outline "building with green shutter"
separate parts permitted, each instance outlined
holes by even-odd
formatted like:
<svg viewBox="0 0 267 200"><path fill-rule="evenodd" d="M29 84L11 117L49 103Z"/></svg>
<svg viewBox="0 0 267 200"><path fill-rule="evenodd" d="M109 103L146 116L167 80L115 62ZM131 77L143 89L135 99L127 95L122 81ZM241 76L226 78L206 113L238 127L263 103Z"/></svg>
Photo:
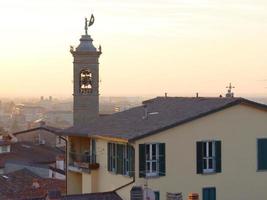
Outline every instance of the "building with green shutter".
<svg viewBox="0 0 267 200"><path fill-rule="evenodd" d="M242 98L206 98L200 97L190 98L168 97L159 97L143 102L143 106L137 107L108 116L102 117L88 123L86 127L74 127L64 130L62 134L68 136L68 194L90 193L115 191L122 199L130 200L130 191L135 186L145 187L145 185L154 191L157 199L165 200L167 193L182 193L185 200L190 192L198 193L202 200L265 199L267 199L266 181L267 177L267 106Z"/></svg>

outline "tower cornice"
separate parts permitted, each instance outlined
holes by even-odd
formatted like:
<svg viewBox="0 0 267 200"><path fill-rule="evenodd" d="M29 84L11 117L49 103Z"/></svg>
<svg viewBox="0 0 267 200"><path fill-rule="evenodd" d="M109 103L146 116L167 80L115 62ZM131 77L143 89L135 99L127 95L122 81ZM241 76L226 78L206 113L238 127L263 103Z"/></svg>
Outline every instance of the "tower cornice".
<svg viewBox="0 0 267 200"><path fill-rule="evenodd" d="M71 49L70 51L71 53L74 57L77 56L92 56L99 57L102 53L103 52L97 51L94 52L90 51L75 51Z"/></svg>

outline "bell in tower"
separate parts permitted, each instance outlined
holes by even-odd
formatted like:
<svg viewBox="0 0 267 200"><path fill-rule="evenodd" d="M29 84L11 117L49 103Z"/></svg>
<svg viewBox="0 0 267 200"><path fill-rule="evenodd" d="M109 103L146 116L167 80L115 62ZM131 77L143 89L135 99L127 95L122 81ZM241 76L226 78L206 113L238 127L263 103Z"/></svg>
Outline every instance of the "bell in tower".
<svg viewBox="0 0 267 200"><path fill-rule="evenodd" d="M86 127L88 122L95 119L99 116L99 63L98 61L101 54L101 46L98 50L94 47L92 38L88 33L88 27L92 26L94 22L94 17L92 14L89 22L86 17L85 22L85 34L81 36L80 42L79 46L75 49L71 47L70 51L74 58L73 65L73 78L74 82L73 87L73 94L74 98L73 107L73 118L74 126Z"/></svg>

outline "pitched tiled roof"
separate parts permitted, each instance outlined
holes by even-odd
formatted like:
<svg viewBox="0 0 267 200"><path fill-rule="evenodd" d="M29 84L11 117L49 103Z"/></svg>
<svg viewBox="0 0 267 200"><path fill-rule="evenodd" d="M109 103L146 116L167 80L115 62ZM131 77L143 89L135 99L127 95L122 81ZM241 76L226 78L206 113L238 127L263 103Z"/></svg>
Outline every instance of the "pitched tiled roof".
<svg viewBox="0 0 267 200"><path fill-rule="evenodd" d="M13 133L11 134L15 136L18 135L26 133L31 132L38 130L43 130L56 134L58 134L56 133L62 131L60 130L62 129L50 126L44 125L45 126L35 127L37 128L28 129L21 131Z"/></svg>
<svg viewBox="0 0 267 200"><path fill-rule="evenodd" d="M141 106L107 116L88 123L88 127L72 127L63 131L63 134L70 135L77 135L84 136L93 135L119 138L129 140L135 140L161 131L207 115L235 105L243 103L252 105L263 109L267 109L266 105L257 103L243 98L204 98L200 97L198 98L176 97L159 97L143 102L147 107L148 113L148 117L144 120L144 106Z"/></svg>
<svg viewBox="0 0 267 200"><path fill-rule="evenodd" d="M74 195L70 195L64 196L60 199L65 200L122 200L122 198L115 192L105 192L103 193L96 193L86 194Z"/></svg>
<svg viewBox="0 0 267 200"><path fill-rule="evenodd" d="M27 163L32 163L47 164L56 162L56 158L59 154L60 155L65 153L60 150L56 148L50 147L46 145L39 145L29 142L18 142L16 143L12 143L11 146L11 152L7 153L4 153L0 154L0 168L4 167L4 166L6 162L11 160L20 161Z"/></svg>
<svg viewBox="0 0 267 200"><path fill-rule="evenodd" d="M58 190L62 192L60 193L64 193L66 192L65 185L65 181L54 179L50 179L46 178L46 179L41 178L27 169L23 169L18 171L3 175L0 175L0 199L5 199L5 200L9 199L16 200L30 199L43 198L48 192L49 191L54 190ZM34 189L33 185L33 181L37 181L39 185L39 187Z"/></svg>

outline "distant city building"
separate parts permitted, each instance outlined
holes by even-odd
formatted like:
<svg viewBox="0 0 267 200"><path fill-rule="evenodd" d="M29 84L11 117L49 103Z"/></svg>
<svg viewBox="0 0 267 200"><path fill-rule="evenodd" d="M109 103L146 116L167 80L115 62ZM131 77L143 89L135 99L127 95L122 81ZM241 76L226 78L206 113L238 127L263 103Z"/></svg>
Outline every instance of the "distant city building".
<svg viewBox="0 0 267 200"><path fill-rule="evenodd" d="M69 127L73 125L73 113L72 111L58 110L53 110L44 113L44 120L48 125L60 128L65 128Z"/></svg>

